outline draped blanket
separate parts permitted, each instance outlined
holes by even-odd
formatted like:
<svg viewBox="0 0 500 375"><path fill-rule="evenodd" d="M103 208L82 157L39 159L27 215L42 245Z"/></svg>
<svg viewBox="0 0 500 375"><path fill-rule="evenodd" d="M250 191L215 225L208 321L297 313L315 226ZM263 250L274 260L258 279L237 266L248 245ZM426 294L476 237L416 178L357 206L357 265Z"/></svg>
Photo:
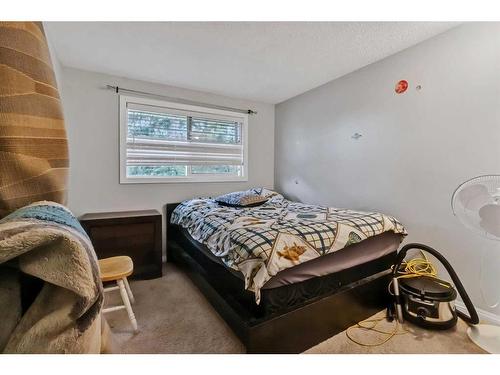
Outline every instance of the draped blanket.
<svg viewBox="0 0 500 375"><path fill-rule="evenodd" d="M67 138L63 118L63 113L47 42L41 22L8 22L0 21L0 219L16 209L37 201L48 200L64 204L66 200L67 178L69 164Z"/></svg>
<svg viewBox="0 0 500 375"><path fill-rule="evenodd" d="M256 302L260 302L260 290L268 280L282 270L334 252L373 236L389 231L406 235L406 230L400 222L391 216L374 212L364 212L305 204L289 201L279 194L265 189L257 188L252 190L266 195L270 198L265 204L250 208L239 208L222 206L212 199L195 199L182 202L173 212L171 222L185 228L194 239L206 245L227 266L239 271L244 275L246 288L255 292Z"/></svg>
<svg viewBox="0 0 500 375"><path fill-rule="evenodd" d="M102 285L96 256L90 241L76 218L63 206L56 203L43 201L35 203L17 210L0 221L0 352L11 353L99 353L101 349L101 310L103 299Z"/></svg>

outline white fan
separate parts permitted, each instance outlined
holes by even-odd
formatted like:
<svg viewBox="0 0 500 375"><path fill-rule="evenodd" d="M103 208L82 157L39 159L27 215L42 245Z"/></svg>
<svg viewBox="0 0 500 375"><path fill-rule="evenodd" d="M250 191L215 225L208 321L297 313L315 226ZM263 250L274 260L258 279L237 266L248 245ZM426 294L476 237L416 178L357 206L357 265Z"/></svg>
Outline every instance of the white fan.
<svg viewBox="0 0 500 375"><path fill-rule="evenodd" d="M468 228L477 233L485 237L493 240L500 241L500 175L484 175L469 180L459 185L453 194L452 199L452 207L454 215ZM485 350L491 353L500 354L500 326L480 324L478 325L469 327L467 332L472 341Z"/></svg>

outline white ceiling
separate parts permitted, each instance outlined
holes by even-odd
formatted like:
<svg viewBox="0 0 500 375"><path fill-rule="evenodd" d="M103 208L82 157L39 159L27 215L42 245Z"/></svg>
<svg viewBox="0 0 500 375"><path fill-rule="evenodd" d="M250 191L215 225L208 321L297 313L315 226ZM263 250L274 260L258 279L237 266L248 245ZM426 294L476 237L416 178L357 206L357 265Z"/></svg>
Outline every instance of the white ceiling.
<svg viewBox="0 0 500 375"><path fill-rule="evenodd" d="M137 79L210 92L223 95L272 103L278 103L409 47L454 27L457 23L437 22L199 22L47 22L45 27L62 65Z"/></svg>

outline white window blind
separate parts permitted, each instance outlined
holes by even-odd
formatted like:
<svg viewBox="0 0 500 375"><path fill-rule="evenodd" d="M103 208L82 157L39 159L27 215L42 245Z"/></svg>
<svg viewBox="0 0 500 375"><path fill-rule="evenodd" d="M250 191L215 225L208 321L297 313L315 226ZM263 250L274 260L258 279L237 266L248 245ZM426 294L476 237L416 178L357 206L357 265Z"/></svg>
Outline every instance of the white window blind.
<svg viewBox="0 0 500 375"><path fill-rule="evenodd" d="M232 115L226 111L212 110L203 112L207 109L164 102L159 103L134 99L121 100L121 119L126 123L122 128L122 148L125 154L122 163L122 182L154 182L191 180L208 181L217 181L240 180L246 178L246 144L245 140L246 116L241 114Z"/></svg>

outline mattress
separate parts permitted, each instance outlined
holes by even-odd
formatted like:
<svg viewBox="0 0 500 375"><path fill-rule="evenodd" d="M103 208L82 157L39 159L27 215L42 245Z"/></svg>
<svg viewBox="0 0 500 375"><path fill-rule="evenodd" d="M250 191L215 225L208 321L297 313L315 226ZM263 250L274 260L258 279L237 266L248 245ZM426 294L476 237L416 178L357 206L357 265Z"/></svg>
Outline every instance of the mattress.
<svg viewBox="0 0 500 375"><path fill-rule="evenodd" d="M401 234L396 234L393 232L386 232L367 239L359 243L351 245L334 253L315 259L281 271L264 284L263 289L270 289L301 282L315 277L319 277L331 274L364 264L383 257L396 251L402 241L403 237Z"/></svg>
<svg viewBox="0 0 500 375"><path fill-rule="evenodd" d="M390 232L386 232L333 253L281 271L264 284L263 289L271 289L302 282L315 277L319 277L335 273L350 268L367 263L373 260L383 257L396 251L403 239L403 235ZM191 243L195 244L196 248L212 261L218 263L227 268L236 277L244 280L243 275L239 272L227 267L220 258L214 255L206 246L192 238L187 230L182 227L181 231L184 236L189 239Z"/></svg>
<svg viewBox="0 0 500 375"><path fill-rule="evenodd" d="M404 236L390 232L386 232L328 255L280 272L269 280L261 291L261 300L259 306L255 302L253 293L243 288L245 284L243 275L239 272L229 268L203 244L195 240L186 229L172 225L179 233L177 241L186 255L193 259L201 266L200 271L204 273L204 277L208 280L240 309L240 313L255 317L262 317L294 308L313 299L334 293L346 286L368 277L378 276L382 273L388 274L391 266L395 259L399 244Z"/></svg>
<svg viewBox="0 0 500 375"><path fill-rule="evenodd" d="M305 204L288 200L276 192L254 188L248 193L269 195L268 202L256 207L227 207L210 198L201 198L184 201L175 208L170 217L170 222L185 229L193 239L203 244L208 251L207 255L211 258L215 257L227 267L244 276L245 288L255 293L255 300L259 305L262 289L282 286L312 277L325 275L343 269L342 262L354 266L359 262L369 261L388 253L392 249L390 241L380 247L383 249L372 253L372 246L362 247L359 254L330 256L345 249L353 250L352 245L362 243L383 233L393 233L399 241L407 233L402 224L392 216L376 212L367 212ZM272 280L278 274L283 275ZM339 265L337 257L342 260Z"/></svg>

